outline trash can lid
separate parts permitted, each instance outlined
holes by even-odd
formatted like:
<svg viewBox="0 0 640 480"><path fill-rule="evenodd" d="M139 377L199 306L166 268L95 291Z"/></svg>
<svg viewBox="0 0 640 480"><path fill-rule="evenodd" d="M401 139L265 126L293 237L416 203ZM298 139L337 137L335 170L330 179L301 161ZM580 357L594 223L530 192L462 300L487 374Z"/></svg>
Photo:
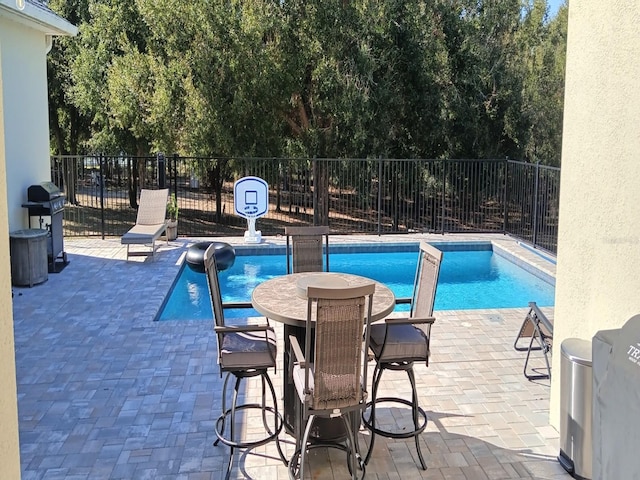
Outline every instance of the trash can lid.
<svg viewBox="0 0 640 480"><path fill-rule="evenodd" d="M592 366L592 346L591 341L575 338L566 338L561 345L561 354L573 362L587 366Z"/></svg>
<svg viewBox="0 0 640 480"><path fill-rule="evenodd" d="M48 235L48 231L44 229L26 229L14 231L10 233L10 238L36 238Z"/></svg>

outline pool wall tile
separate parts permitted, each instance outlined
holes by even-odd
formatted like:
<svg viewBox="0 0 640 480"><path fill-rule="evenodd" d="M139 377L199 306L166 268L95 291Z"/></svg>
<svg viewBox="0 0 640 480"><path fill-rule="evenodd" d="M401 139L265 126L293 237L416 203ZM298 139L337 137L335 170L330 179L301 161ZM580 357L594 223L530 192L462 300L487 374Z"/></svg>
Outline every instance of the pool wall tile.
<svg viewBox="0 0 640 480"><path fill-rule="evenodd" d="M342 254L355 253L415 252L419 251L419 242L403 242L391 243L387 242L349 243L332 243L329 241L329 252ZM428 243L444 252L449 251L483 251L492 250L492 243L489 241L472 241L462 242L440 241L430 241ZM272 243L264 243L259 245L244 245L234 246L236 255L281 255L286 253L286 246Z"/></svg>
<svg viewBox="0 0 640 480"><path fill-rule="evenodd" d="M329 243L329 249L330 253L348 254L349 253L375 253L398 252L418 252L419 247L419 243L412 242L392 243L378 242L380 243L364 243L360 244L356 243L348 244L333 244Z"/></svg>
<svg viewBox="0 0 640 480"><path fill-rule="evenodd" d="M492 250L492 243L489 241L480 241L458 242L452 242L448 241L438 242L430 241L429 244L435 247L444 252L451 251L487 251Z"/></svg>
<svg viewBox="0 0 640 480"><path fill-rule="evenodd" d="M491 250L551 285L555 286L555 261L543 254L518 242L518 251L531 254L526 256L502 245L499 241L484 240L466 241L446 241L432 240L427 242L444 252L451 251L482 251ZM419 248L419 242L393 242L377 241L358 243L338 243L339 238L329 242L329 253L342 254L368 252L373 253L396 252L417 252ZM251 255L285 255L287 246L280 243L265 242L257 245L234 245L236 255L240 256Z"/></svg>
<svg viewBox="0 0 640 480"><path fill-rule="evenodd" d="M286 246L272 243L263 243L259 245L238 245L234 247L236 255L242 256L259 255L284 255L286 251Z"/></svg>

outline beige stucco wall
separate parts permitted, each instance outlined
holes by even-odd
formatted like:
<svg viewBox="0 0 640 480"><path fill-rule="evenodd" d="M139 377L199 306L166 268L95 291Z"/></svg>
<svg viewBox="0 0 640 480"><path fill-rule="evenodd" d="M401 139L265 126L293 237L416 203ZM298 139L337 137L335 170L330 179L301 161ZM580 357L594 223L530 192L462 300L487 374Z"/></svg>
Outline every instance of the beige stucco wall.
<svg viewBox="0 0 640 480"><path fill-rule="evenodd" d="M0 95L0 393L0 449L0 479L20 479L20 459L18 429L17 394L16 383L11 286L9 251L9 240L7 198L6 149L4 122L5 112L3 96ZM4 91L2 57L2 41L0 38L0 92Z"/></svg>
<svg viewBox="0 0 640 480"><path fill-rule="evenodd" d="M551 423L557 427L559 423L560 347L562 339L576 337L590 340L598 330L619 327L640 310L640 174L640 12L622 0L571 0L569 13L566 85L562 158L562 167L554 339L555 349L551 395Z"/></svg>
<svg viewBox="0 0 640 480"><path fill-rule="evenodd" d="M21 476L17 400L17 390L11 288L9 232L27 227L27 211L20 206L26 199L26 190L29 185L50 179L46 55L53 35L74 35L78 32L75 27L42 6L26 2L22 10L18 9L15 0L0 0L0 479L19 480Z"/></svg>
<svg viewBox="0 0 640 480"><path fill-rule="evenodd" d="M6 178L10 179L7 186L8 212L9 227L10 231L27 228L27 211L20 206L26 201L26 190L29 185L50 180L48 107L46 61L47 46L44 34L0 16L0 53L3 65L2 74L4 111L6 116L4 120L6 165Z"/></svg>

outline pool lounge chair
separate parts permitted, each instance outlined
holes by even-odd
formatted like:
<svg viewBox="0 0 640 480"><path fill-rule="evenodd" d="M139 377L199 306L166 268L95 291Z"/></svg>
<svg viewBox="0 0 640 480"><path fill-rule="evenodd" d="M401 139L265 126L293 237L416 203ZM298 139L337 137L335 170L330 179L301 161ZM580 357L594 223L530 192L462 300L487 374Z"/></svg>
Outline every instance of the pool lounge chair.
<svg viewBox="0 0 640 480"><path fill-rule="evenodd" d="M167 226L166 213L168 194L168 189L154 190L142 189L140 195L139 206L137 214L136 224L126 233L121 238L121 244L127 245L127 261L130 256L154 256L156 248L155 242L165 231ZM151 251L130 251L130 245L151 245Z"/></svg>

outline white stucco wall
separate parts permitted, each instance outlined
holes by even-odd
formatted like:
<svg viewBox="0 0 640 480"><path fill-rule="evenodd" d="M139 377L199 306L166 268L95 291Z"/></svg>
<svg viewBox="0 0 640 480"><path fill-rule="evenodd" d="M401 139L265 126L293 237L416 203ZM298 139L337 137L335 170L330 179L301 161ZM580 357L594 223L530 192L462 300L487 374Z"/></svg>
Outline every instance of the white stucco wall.
<svg viewBox="0 0 640 480"><path fill-rule="evenodd" d="M555 315L553 371L551 397L551 424L559 427L560 345L565 338L574 337L590 340L598 330L619 327L640 311L640 165L640 12L623 0L571 0L569 13L566 84L562 158L562 170Z"/></svg>
<svg viewBox="0 0 640 480"><path fill-rule="evenodd" d="M9 21L0 15L0 54L3 66L2 71L5 139L6 173L9 180L7 189L9 231L28 228L27 211L20 206L26 199L26 191L29 185L51 180L49 153L49 137L46 56L47 47L44 35L24 25Z"/></svg>

